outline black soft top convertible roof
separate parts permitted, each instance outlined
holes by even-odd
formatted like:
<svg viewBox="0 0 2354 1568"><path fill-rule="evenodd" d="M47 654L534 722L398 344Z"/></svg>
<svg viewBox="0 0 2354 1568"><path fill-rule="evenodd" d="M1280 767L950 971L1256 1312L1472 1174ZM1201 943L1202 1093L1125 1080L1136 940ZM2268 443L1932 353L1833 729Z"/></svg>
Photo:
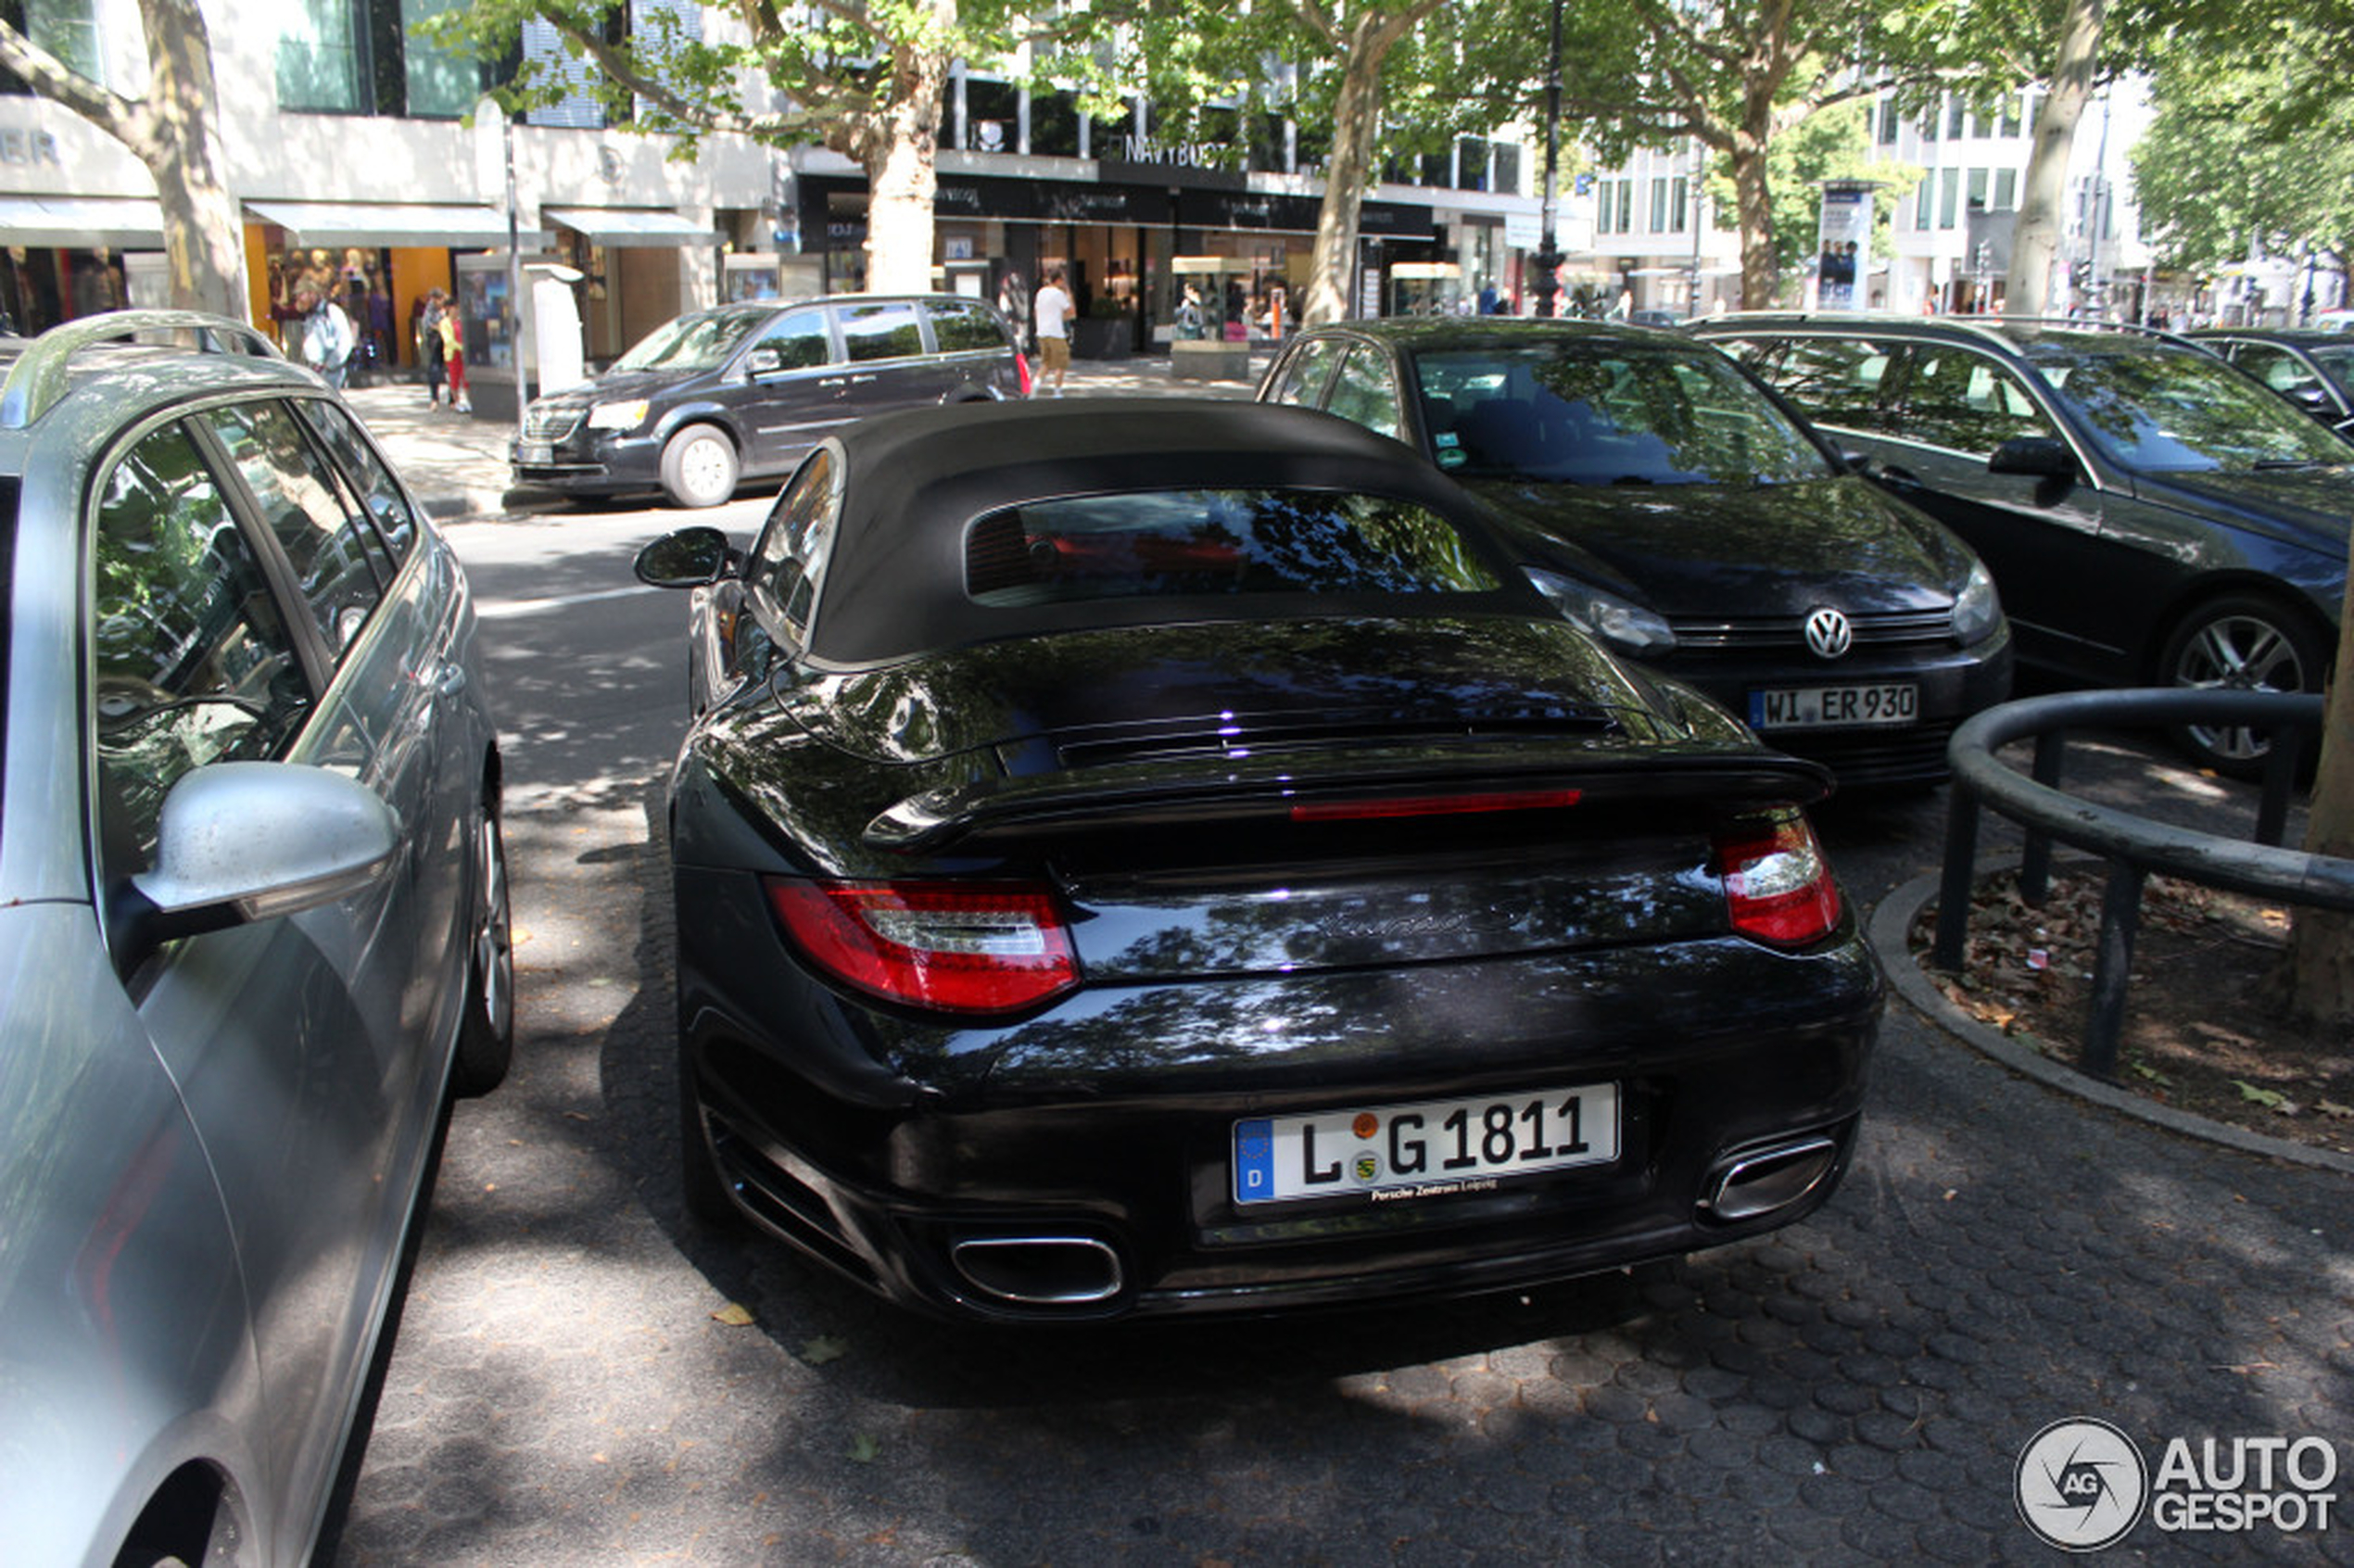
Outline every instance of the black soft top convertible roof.
<svg viewBox="0 0 2354 1568"><path fill-rule="evenodd" d="M1342 419L1311 411L1225 399L1106 399L960 405L871 419L829 440L843 465L844 511L809 636L808 657L822 664L853 667L1006 637L1128 625L1324 614L1397 613L1409 605L1452 614L1484 611L1550 617L1550 612L1481 522L1482 505L1403 446ZM964 586L968 525L992 512L1054 498L1153 490L1258 488L1355 492L1411 500L1449 521L1504 586L1496 591L1422 596L1324 594L1121 598L1004 608L974 604Z"/></svg>

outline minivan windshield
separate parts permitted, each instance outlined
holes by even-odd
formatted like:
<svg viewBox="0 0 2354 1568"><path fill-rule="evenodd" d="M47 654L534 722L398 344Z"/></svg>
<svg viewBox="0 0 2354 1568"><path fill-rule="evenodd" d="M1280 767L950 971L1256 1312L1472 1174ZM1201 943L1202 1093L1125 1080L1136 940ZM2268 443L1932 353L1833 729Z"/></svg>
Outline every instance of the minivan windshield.
<svg viewBox="0 0 2354 1568"><path fill-rule="evenodd" d="M2144 345L2046 341L2025 345L2021 350L2095 442L2121 465L2140 471L2248 473L2270 469L2348 464L2354 457L2347 443L2249 377L2202 353Z"/></svg>
<svg viewBox="0 0 2354 1568"><path fill-rule="evenodd" d="M725 362L770 312L764 310L721 310L683 315L656 329L613 363L613 373L662 372L691 373L714 370Z"/></svg>
<svg viewBox="0 0 2354 1568"><path fill-rule="evenodd" d="M1728 359L1716 352L1555 343L1418 352L1413 363L1437 462L1458 478L1507 477L1597 486L1753 486L1831 477L1828 458Z"/></svg>

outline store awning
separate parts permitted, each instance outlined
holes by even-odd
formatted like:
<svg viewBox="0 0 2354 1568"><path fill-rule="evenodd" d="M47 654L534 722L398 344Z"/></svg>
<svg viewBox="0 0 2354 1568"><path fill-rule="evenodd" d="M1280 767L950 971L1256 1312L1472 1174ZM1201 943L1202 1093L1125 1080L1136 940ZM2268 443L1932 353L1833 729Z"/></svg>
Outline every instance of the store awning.
<svg viewBox="0 0 2354 1568"><path fill-rule="evenodd" d="M154 199L37 196L0 196L0 244L27 247L160 249L163 244L160 205Z"/></svg>
<svg viewBox="0 0 2354 1568"><path fill-rule="evenodd" d="M504 248L510 237L506 214L487 207L466 205L413 205L247 200L245 207L255 219L285 229L296 243L307 245L471 248ZM525 230L519 237L523 249L547 249L551 237L538 230Z"/></svg>
<svg viewBox="0 0 2354 1568"><path fill-rule="evenodd" d="M665 210L572 208L544 208L542 218L583 234L596 244L609 247L710 246L719 244L724 236L715 231L701 228L675 212Z"/></svg>

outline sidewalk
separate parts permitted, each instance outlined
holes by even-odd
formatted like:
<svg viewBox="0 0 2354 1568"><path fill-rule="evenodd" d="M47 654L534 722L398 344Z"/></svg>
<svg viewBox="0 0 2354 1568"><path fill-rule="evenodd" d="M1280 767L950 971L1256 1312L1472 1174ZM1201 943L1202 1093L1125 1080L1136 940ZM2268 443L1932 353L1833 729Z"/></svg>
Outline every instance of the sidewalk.
<svg viewBox="0 0 2354 1568"><path fill-rule="evenodd" d="M422 384L399 383L348 389L344 398L373 432L429 514L440 521L495 518L509 511L508 446L516 434L512 424L427 406ZM1148 358L1123 361L1074 361L1066 380L1066 394L1072 398L1167 396L1246 398L1256 389L1256 374L1250 381L1175 381L1165 360Z"/></svg>

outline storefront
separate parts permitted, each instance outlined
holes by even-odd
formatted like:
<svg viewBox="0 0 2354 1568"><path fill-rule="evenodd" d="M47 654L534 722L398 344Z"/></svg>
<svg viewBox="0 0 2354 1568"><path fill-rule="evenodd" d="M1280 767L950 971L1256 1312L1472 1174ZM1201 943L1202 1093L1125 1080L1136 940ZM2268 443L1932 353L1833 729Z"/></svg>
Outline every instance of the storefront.
<svg viewBox="0 0 2354 1568"><path fill-rule="evenodd" d="M429 289L460 292L455 252L498 250L502 258L511 239L508 217L488 207L308 202L255 199L247 201L249 270L257 322L275 324L281 333L301 314L295 302L305 287L334 296L350 316L361 338L355 373L387 371L415 363L415 328ZM468 316L469 373L491 362L490 327ZM533 228L516 236L526 252L545 247L550 237Z"/></svg>
<svg viewBox="0 0 2354 1568"><path fill-rule="evenodd" d="M1316 198L1251 191L1242 176L1194 169L1106 162L1100 183L955 175L941 178L935 198L935 285L993 301L1028 335L1031 303L1047 270L1060 267L1074 302L1073 352L1083 359L1162 351L1198 317L1209 335L1258 346L1276 341L1295 327L1309 279L1320 205ZM865 282L866 188L855 179L804 175L799 181L801 234L824 238L822 280L828 292L855 292ZM1429 209L1368 201L1361 217L1361 232L1397 259L1422 256L1436 242ZM1183 285L1193 282L1191 310ZM1182 272L1172 262L1192 258Z"/></svg>
<svg viewBox="0 0 2354 1568"><path fill-rule="evenodd" d="M583 276L576 290L589 363L605 363L686 309L681 249L709 250L721 243L724 236L669 210L548 206L541 212L552 234L556 258Z"/></svg>
<svg viewBox="0 0 2354 1568"><path fill-rule="evenodd" d="M158 203L147 198L12 195L0 197L0 331L32 335L64 321L129 305L160 305L162 223Z"/></svg>

